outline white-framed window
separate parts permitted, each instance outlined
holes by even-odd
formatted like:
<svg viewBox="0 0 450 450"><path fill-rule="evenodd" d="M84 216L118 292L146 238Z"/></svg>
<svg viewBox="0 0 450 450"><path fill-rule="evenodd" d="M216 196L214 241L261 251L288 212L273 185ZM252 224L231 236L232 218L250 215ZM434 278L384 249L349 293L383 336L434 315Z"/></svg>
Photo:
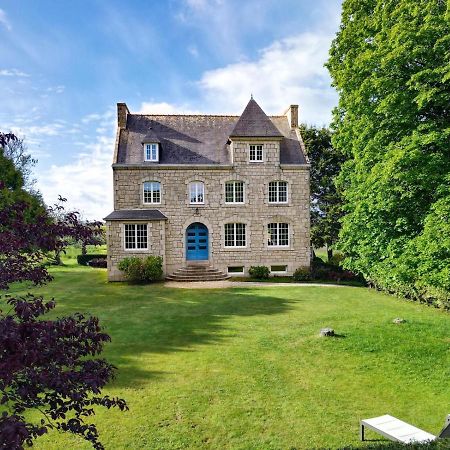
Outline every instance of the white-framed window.
<svg viewBox="0 0 450 450"><path fill-rule="evenodd" d="M225 183L225 202L228 203L240 203L240 204L244 203L244 182L240 181L230 181Z"/></svg>
<svg viewBox="0 0 450 450"><path fill-rule="evenodd" d="M125 250L146 250L148 247L147 224L124 224L124 244Z"/></svg>
<svg viewBox="0 0 450 450"><path fill-rule="evenodd" d="M268 246L273 247L289 247L289 224L285 223L268 223Z"/></svg>
<svg viewBox="0 0 450 450"><path fill-rule="evenodd" d="M273 181L269 183L269 203L288 203L288 183L285 181Z"/></svg>
<svg viewBox="0 0 450 450"><path fill-rule="evenodd" d="M156 181L143 182L143 202L146 204L161 204L161 183Z"/></svg>
<svg viewBox="0 0 450 450"><path fill-rule="evenodd" d="M204 204L204 196L205 192L204 187L204 183L200 181L196 181L189 184L189 200L190 204Z"/></svg>
<svg viewBox="0 0 450 450"><path fill-rule="evenodd" d="M229 223L225 225L225 247L246 247L246 224L242 223Z"/></svg>
<svg viewBox="0 0 450 450"><path fill-rule="evenodd" d="M147 161L158 162L159 160L159 147L158 143L145 143L144 146L144 160Z"/></svg>
<svg viewBox="0 0 450 450"><path fill-rule="evenodd" d="M263 162L263 145L261 144L251 144L249 148L249 161L252 162Z"/></svg>

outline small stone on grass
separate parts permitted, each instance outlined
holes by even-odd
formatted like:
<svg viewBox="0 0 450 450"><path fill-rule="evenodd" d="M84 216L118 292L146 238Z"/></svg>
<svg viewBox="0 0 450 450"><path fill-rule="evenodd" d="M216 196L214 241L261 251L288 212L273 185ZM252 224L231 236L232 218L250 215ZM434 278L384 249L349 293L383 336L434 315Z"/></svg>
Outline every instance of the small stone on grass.
<svg viewBox="0 0 450 450"><path fill-rule="evenodd" d="M320 331L320 336L335 336L335 333L334 329L328 327L326 328L322 328Z"/></svg>
<svg viewBox="0 0 450 450"><path fill-rule="evenodd" d="M395 318L393 321L394 324L398 324L405 323L406 321L405 319L401 318Z"/></svg>

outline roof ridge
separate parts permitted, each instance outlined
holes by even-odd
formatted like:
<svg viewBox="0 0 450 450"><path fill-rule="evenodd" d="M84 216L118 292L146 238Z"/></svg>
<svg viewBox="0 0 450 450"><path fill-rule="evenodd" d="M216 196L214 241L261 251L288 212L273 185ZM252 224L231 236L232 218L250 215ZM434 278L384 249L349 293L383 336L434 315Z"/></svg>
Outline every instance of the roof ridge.
<svg viewBox="0 0 450 450"><path fill-rule="evenodd" d="M216 114L163 114L157 113L149 114L135 113L131 113L128 115L137 116L154 116L175 117L202 117L206 116L211 117L234 117L232 118L241 117L238 115Z"/></svg>

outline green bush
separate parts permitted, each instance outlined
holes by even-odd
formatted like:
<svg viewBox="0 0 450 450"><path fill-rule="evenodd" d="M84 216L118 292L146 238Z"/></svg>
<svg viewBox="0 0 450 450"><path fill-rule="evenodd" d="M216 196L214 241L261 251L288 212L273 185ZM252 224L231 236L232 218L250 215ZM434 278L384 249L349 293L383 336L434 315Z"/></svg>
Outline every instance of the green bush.
<svg viewBox="0 0 450 450"><path fill-rule="evenodd" d="M162 265L163 259L159 256L153 256L151 255L144 258L136 257L129 257L125 258L119 262L118 268L125 273L126 278L133 282L151 282L161 280L163 275Z"/></svg>
<svg viewBox="0 0 450 450"><path fill-rule="evenodd" d="M251 278L258 279L268 279L270 274L270 269L266 266L251 266L249 270L249 274Z"/></svg>
<svg viewBox="0 0 450 450"><path fill-rule="evenodd" d="M340 253L334 253L332 257L328 260L328 263L334 266L342 268L342 264L344 259L344 255Z"/></svg>
<svg viewBox="0 0 450 450"><path fill-rule="evenodd" d="M304 267L298 267L293 274L293 279L296 281L307 281L311 280L311 273L309 269L310 268Z"/></svg>
<svg viewBox="0 0 450 450"><path fill-rule="evenodd" d="M101 254L87 254L85 255L77 255L77 263L81 265L87 266L90 260L91 261L93 259L105 259L106 261L107 255Z"/></svg>

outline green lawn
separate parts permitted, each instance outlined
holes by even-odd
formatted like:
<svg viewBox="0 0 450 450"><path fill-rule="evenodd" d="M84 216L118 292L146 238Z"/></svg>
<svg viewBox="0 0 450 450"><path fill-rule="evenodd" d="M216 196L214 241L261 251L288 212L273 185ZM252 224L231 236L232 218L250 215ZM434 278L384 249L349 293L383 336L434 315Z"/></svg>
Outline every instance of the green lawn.
<svg viewBox="0 0 450 450"><path fill-rule="evenodd" d="M56 298L58 306L54 314L59 315L81 311L97 315L112 338L103 355L119 368L116 380L105 389L105 393L126 398L131 410L127 412L98 410L95 420L107 449L283 449L341 448L350 445L358 446L358 419L388 413L435 433L442 427L444 417L449 411L450 387L449 357L450 321L447 313L387 296L364 288L346 287L273 287L208 290L168 289L161 285L133 286L122 283L107 283L105 270L71 266L53 269L55 281L37 291ZM70 436L54 432L36 442L36 449L89 449L89 445ZM342 336L335 338L318 338L318 331L325 326L332 326ZM391 320L402 316L408 322L395 326ZM368 438L378 438L368 431Z"/></svg>

